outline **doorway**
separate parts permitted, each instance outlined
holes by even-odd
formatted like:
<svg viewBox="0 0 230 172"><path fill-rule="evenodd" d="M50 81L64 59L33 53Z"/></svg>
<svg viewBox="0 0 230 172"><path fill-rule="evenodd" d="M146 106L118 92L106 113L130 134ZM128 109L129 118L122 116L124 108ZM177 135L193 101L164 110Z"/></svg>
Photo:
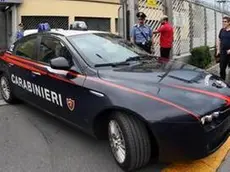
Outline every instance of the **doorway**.
<svg viewBox="0 0 230 172"><path fill-rule="evenodd" d="M0 50L8 48L7 47L7 40L6 25L6 17L5 13L2 8L3 8L5 7L0 6Z"/></svg>
<svg viewBox="0 0 230 172"><path fill-rule="evenodd" d="M0 4L0 50L5 49L7 49L14 41L13 42L14 33L16 29L14 27L13 29L13 12L15 12L16 7L12 4ZM15 22L16 22L16 18L14 21Z"/></svg>

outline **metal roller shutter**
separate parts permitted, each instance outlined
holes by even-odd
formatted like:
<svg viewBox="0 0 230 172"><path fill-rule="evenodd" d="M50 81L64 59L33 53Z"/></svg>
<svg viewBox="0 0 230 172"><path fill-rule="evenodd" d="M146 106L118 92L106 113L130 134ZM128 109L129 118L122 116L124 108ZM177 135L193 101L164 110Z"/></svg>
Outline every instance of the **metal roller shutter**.
<svg viewBox="0 0 230 172"><path fill-rule="evenodd" d="M86 22L87 26L88 24L88 29L91 30L107 31L111 32L109 31L111 31L110 18L104 18L88 17L75 17L75 21L82 21Z"/></svg>
<svg viewBox="0 0 230 172"><path fill-rule="evenodd" d="M49 22L48 23L50 24L51 28L56 28L67 29L69 28L69 24L68 17L51 16L22 16L22 23L23 23L25 27L25 31L27 29L36 29L39 23Z"/></svg>

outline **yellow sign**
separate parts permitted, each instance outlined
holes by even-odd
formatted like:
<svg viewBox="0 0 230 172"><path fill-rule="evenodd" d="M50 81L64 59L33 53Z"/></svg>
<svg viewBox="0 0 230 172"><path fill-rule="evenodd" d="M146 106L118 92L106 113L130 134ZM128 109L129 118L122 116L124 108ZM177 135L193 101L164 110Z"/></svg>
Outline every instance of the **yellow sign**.
<svg viewBox="0 0 230 172"><path fill-rule="evenodd" d="M149 7L156 8L157 6L157 0L147 0L147 6Z"/></svg>

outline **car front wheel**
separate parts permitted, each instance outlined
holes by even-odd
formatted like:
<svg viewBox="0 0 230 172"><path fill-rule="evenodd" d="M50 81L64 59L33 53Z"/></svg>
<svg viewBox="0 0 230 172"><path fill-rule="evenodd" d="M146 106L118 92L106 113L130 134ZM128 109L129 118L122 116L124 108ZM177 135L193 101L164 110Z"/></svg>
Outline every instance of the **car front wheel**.
<svg viewBox="0 0 230 172"><path fill-rule="evenodd" d="M140 168L144 166L150 161L151 155L151 144L149 135L145 126L141 121L130 115L127 115L119 113L112 116L109 121L108 128L108 135L111 149L114 157L119 166L126 171L131 171Z"/></svg>
<svg viewBox="0 0 230 172"><path fill-rule="evenodd" d="M13 94L12 89L10 85L10 81L9 80L5 74L3 74L2 76L1 74L0 81L0 88L1 94L4 100L8 103L14 103L16 99L15 98Z"/></svg>

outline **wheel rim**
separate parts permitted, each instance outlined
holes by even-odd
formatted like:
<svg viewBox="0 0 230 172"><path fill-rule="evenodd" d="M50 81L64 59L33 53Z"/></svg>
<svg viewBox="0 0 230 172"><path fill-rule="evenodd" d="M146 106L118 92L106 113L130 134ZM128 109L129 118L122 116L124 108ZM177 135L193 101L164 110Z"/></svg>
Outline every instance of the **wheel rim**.
<svg viewBox="0 0 230 172"><path fill-rule="evenodd" d="M4 99L8 100L10 97L10 90L9 85L6 78L5 77L1 77L1 87L2 95L4 98Z"/></svg>
<svg viewBox="0 0 230 172"><path fill-rule="evenodd" d="M116 159L120 164L124 163L124 162L126 158L126 149L124 137L120 127L116 121L112 120L109 124L109 136L110 146L112 150L113 154Z"/></svg>

